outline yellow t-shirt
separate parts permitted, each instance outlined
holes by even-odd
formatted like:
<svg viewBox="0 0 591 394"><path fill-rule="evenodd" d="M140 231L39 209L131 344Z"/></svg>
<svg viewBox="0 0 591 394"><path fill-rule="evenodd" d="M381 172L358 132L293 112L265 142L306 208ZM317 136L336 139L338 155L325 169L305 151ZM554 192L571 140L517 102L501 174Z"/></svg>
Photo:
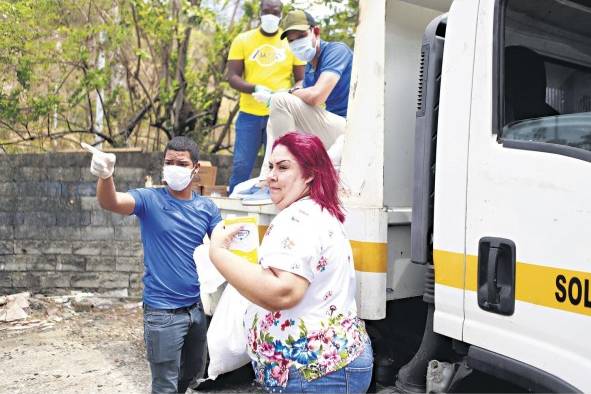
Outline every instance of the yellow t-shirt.
<svg viewBox="0 0 591 394"><path fill-rule="evenodd" d="M280 40L281 30L271 37L264 36L258 28L239 34L233 41L229 50L228 60L244 60L244 80L249 83L263 85L275 92L290 89L291 83L292 69L294 65L305 65L306 63L301 61L293 55L286 40ZM253 115L264 116L269 114L269 109L263 104L258 102L249 93L240 93L240 110Z"/></svg>

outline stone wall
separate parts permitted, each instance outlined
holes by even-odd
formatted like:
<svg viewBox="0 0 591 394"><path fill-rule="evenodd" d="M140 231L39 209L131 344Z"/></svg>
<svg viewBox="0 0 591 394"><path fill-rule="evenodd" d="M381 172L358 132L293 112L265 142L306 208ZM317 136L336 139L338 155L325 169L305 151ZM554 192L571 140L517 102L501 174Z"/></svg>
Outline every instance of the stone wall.
<svg viewBox="0 0 591 394"><path fill-rule="evenodd" d="M89 171L90 155L83 153L55 153L47 154L0 155L0 295L25 290L37 292L59 294L74 289L106 293L137 295L141 294L141 280L143 272L143 256L138 223L134 216L123 216L102 210L96 200L96 179ZM155 184L160 182L162 153L126 153L118 152L115 179L118 192L144 186L146 176L151 175ZM232 158L228 156L203 157L202 160L211 160L213 164L219 166L216 184L227 184Z"/></svg>

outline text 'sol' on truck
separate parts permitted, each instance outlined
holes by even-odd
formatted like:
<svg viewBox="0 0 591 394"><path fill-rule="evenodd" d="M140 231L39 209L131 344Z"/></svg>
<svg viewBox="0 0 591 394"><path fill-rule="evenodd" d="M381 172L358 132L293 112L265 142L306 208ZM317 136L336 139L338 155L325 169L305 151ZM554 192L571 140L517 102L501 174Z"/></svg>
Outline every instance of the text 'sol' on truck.
<svg viewBox="0 0 591 394"><path fill-rule="evenodd" d="M347 210L346 225L353 249L358 279L357 300L361 317L366 318L376 353L375 378L404 392L447 391L474 369L510 381L527 390L549 392L591 392L591 155L591 0L426 0L361 0L341 174L347 193L342 197ZM257 215L263 231L277 211L271 206L243 207L239 200L214 199L224 213Z"/></svg>

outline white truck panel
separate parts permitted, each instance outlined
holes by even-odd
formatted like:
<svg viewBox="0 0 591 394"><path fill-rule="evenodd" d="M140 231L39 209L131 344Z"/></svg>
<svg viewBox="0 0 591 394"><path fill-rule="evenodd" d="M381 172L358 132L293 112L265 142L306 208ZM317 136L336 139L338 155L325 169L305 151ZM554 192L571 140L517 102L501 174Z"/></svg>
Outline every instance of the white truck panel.
<svg viewBox="0 0 591 394"><path fill-rule="evenodd" d="M434 250L464 253L465 246L466 185L469 135L469 117L465 115L471 110L471 76L473 72L473 62L475 49L476 21L479 1L469 0L458 0L453 3L449 14L442 70L437 146L437 163L446 163L436 167L434 214ZM440 314L436 313L434 321L435 330L441 334L457 338L462 329L463 305L463 295L457 292L439 294L442 286L435 286L435 304L436 310L440 309L462 313L455 319L448 318L446 322L439 322ZM438 267L436 259L436 271L446 267Z"/></svg>
<svg viewBox="0 0 591 394"><path fill-rule="evenodd" d="M589 375L591 371L591 343L587 338L591 325L591 312L581 304L574 306L557 302L554 283L558 274L578 275L582 283L579 293L585 292L585 282L588 290L591 261L588 245L591 234L591 189L587 186L591 175L591 163L574 158L548 153L505 148L492 131L493 69L493 30L494 0L481 0L478 25L472 93L466 223L466 256L472 256L467 271L464 309L465 317L463 341L523 362L561 378L584 392L591 390ZM515 310L511 316L504 316L481 309L478 304L475 280L479 242L482 237L500 237L513 241L516 247Z"/></svg>
<svg viewBox="0 0 591 394"><path fill-rule="evenodd" d="M448 286L444 286L435 284L435 292L437 295L437 307L434 313L434 331L447 336L458 340L462 340L463 314L463 303L456 302L459 299L463 299L465 290Z"/></svg>
<svg viewBox="0 0 591 394"><path fill-rule="evenodd" d="M517 301L515 315L510 317L492 314L477 309L473 311L471 318L466 320L464 334L464 341L524 362L563 379L584 392L591 392L591 362L589 358L591 351L591 343L588 339L589 331L589 316L561 311L545 307ZM466 292L466 304L477 305L476 292Z"/></svg>
<svg viewBox="0 0 591 394"><path fill-rule="evenodd" d="M360 15L355 38L355 52L353 61L349 99L346 134L341 165L341 177L350 194L344 200L346 206L383 208L383 178L384 116L384 56L385 6L384 1L361 1L359 8Z"/></svg>

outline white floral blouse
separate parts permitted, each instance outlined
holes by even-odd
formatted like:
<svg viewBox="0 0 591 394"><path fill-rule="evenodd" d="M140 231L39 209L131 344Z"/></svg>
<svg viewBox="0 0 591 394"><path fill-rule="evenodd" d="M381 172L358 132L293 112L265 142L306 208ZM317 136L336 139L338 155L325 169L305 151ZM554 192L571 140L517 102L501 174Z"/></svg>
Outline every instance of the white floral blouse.
<svg viewBox="0 0 591 394"><path fill-rule="evenodd" d="M252 303L247 311L244 322L248 337L248 350L254 366L257 381L266 386L287 386L289 367L297 368L307 380L313 380L344 367L362 353L367 339L364 323L358 318L355 300L355 273L351 248L342 224L333 216L310 198L305 198L294 203L279 213L270 224L259 251L259 263L266 268L273 267L296 274L308 280L310 284L301 302L291 309L278 311L268 311Z"/></svg>

